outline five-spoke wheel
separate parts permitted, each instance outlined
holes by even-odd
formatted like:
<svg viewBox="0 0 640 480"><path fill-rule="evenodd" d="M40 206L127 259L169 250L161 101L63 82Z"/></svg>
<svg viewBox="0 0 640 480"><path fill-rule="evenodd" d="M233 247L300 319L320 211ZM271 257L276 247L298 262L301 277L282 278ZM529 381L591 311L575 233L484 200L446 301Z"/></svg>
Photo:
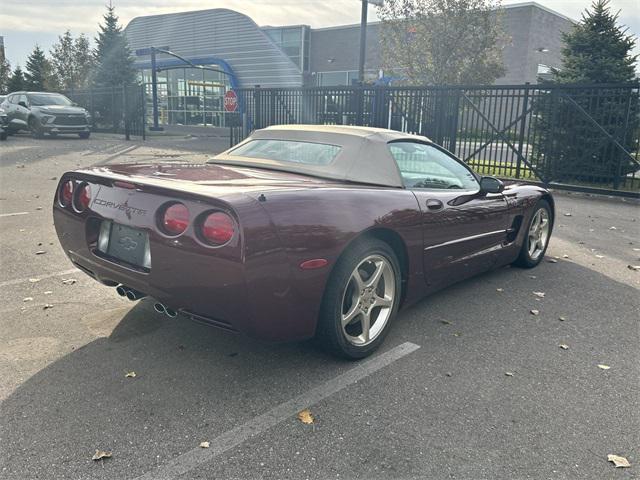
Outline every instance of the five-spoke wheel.
<svg viewBox="0 0 640 480"><path fill-rule="evenodd" d="M544 256L547 249L553 223L553 219L550 206L546 200L540 200L535 207L532 215L526 228L526 233L519 256L515 263L516 265L528 268L538 265Z"/></svg>

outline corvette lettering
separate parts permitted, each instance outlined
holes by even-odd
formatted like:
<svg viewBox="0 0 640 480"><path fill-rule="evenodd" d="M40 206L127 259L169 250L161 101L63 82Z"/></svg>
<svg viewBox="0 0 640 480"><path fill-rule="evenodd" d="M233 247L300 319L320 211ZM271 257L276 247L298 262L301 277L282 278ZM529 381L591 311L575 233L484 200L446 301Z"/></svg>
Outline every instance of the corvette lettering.
<svg viewBox="0 0 640 480"><path fill-rule="evenodd" d="M147 214L147 210L137 208L129 206L126 202L124 203L118 203L111 201L104 200L99 198L96 198L93 203L94 206L97 205L116 210L120 210L125 212L127 216L134 214L143 216Z"/></svg>

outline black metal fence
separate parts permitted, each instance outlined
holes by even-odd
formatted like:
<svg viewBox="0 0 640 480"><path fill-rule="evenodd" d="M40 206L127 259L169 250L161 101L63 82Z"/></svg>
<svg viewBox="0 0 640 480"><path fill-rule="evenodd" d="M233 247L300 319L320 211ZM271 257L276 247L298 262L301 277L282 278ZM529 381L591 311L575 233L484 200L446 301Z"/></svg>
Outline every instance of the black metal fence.
<svg viewBox="0 0 640 480"><path fill-rule="evenodd" d="M112 87L68 91L64 94L79 105L87 109L91 115L92 121L92 131L124 134L127 140L132 136L140 136L144 139L146 135L145 128L145 93L140 85Z"/></svg>
<svg viewBox="0 0 640 480"><path fill-rule="evenodd" d="M640 192L639 157L640 109L639 102L640 84L592 85L531 85L503 86L423 87L316 87L276 89L256 88L236 90L245 120L244 125L239 121L230 127L230 140L233 145L242 140L248 131L276 124L328 124L382 127L426 136L462 158L480 173L552 184L567 184L583 189L595 188L611 191Z"/></svg>

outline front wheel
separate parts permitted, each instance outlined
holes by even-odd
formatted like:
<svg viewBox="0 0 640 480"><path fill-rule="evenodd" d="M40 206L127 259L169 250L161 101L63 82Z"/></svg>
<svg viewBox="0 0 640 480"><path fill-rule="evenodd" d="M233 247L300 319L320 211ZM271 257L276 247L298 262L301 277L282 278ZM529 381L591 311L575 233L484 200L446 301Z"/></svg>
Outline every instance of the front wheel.
<svg viewBox="0 0 640 480"><path fill-rule="evenodd" d="M29 121L29 127L33 137L37 139L40 139L44 137L44 131L38 120L34 117L32 117Z"/></svg>
<svg viewBox="0 0 640 480"><path fill-rule="evenodd" d="M369 355L381 345L397 312L401 295L401 276L399 263L395 254L388 244L375 239L359 240L344 253L335 268L328 282L324 295L316 334L316 338L324 348L340 356L352 359L364 358Z"/></svg>
<svg viewBox="0 0 640 480"><path fill-rule="evenodd" d="M518 259L513 264L525 268L532 268L538 265L542 260L547 249L551 233L553 223L553 219L549 203L545 200L540 200L534 208L533 213L527 227L526 233Z"/></svg>
<svg viewBox="0 0 640 480"><path fill-rule="evenodd" d="M8 133L6 132L8 131L4 131L0 132L0 140L3 141L7 140Z"/></svg>

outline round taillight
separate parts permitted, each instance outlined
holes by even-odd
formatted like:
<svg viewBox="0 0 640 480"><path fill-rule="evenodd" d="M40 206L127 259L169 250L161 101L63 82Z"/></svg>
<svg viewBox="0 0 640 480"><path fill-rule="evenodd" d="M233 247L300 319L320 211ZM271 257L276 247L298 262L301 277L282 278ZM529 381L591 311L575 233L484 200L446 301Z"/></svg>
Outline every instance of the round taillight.
<svg viewBox="0 0 640 480"><path fill-rule="evenodd" d="M204 240L208 243L217 246L222 245L230 241L234 234L235 230L234 221L228 214L221 212L215 212L207 215L200 226L200 232Z"/></svg>
<svg viewBox="0 0 640 480"><path fill-rule="evenodd" d="M75 209L80 212L84 211L89 207L91 200L91 192L89 184L82 184L76 193Z"/></svg>
<svg viewBox="0 0 640 480"><path fill-rule="evenodd" d="M59 196L60 203L64 206L67 207L71 205L73 198L74 183L71 180L67 181L61 186Z"/></svg>
<svg viewBox="0 0 640 480"><path fill-rule="evenodd" d="M170 235L178 235L182 233L187 229L189 222L189 212L186 206L181 203L174 203L165 209L164 213L161 219L161 229L166 233Z"/></svg>

